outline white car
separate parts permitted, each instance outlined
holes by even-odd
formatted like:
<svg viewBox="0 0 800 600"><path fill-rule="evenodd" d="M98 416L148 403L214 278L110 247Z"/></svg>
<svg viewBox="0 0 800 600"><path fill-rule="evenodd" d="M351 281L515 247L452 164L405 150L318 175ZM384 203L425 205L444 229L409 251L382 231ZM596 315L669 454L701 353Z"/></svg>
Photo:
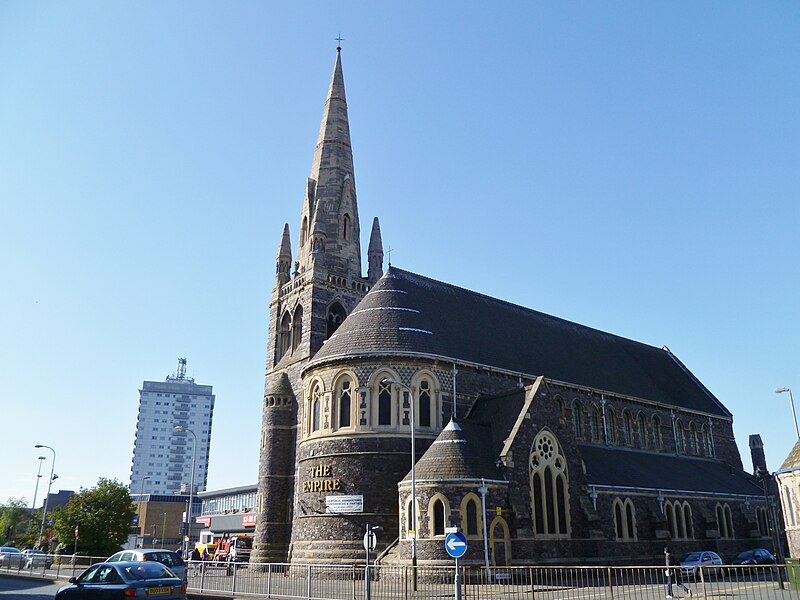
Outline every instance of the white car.
<svg viewBox="0 0 800 600"><path fill-rule="evenodd" d="M687 553L680 561L680 573L683 578L699 578L702 567L703 576L718 576L724 571L718 566L723 564L721 557L716 553L712 551L700 551Z"/></svg>
<svg viewBox="0 0 800 600"><path fill-rule="evenodd" d="M19 549L12 547L1 546L0 549L0 567L21 569L24 565L25 561L25 557Z"/></svg>

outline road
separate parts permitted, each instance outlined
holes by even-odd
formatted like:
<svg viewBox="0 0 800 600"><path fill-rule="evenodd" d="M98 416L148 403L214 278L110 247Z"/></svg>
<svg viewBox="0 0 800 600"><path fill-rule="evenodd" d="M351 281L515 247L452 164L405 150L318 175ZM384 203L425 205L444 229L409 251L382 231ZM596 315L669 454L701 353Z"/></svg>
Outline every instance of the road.
<svg viewBox="0 0 800 600"><path fill-rule="evenodd" d="M58 590L63 584L31 579L25 579L17 577L12 577L0 576L0 598L34 600L52 600Z"/></svg>

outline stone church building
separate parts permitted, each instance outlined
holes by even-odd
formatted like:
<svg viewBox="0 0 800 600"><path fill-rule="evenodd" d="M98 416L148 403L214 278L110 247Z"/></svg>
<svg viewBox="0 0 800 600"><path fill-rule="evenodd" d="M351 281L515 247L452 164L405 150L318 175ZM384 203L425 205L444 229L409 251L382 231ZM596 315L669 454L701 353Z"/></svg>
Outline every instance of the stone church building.
<svg viewBox="0 0 800 600"><path fill-rule="evenodd" d="M373 219L363 276L359 216L341 54L338 48L310 174L305 186L295 258L287 224L280 240L270 316L258 484L256 538L252 561L340 563L362 560L365 524L381 525L378 552L388 549L384 561L409 561L414 534L419 564L451 563L443 544L447 527L458 526L468 538L467 562L484 563L484 543L491 563L653 562L667 541L678 551L709 548L725 556L749 547L769 547L770 523L759 481L744 470L733 435L732 414L667 347L656 348L390 266L384 273L380 223ZM414 417L416 514L411 516L411 430ZM759 437L753 451L754 469L765 461Z"/></svg>

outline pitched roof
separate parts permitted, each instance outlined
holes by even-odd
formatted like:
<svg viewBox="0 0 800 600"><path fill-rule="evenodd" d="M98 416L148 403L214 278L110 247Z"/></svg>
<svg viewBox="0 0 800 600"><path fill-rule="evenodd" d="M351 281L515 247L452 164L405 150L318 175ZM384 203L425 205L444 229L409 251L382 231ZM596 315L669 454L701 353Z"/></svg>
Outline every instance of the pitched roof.
<svg viewBox="0 0 800 600"><path fill-rule="evenodd" d="M473 479L502 480L502 476L494 461L496 457L491 448L491 437L488 425L465 422L456 422L451 420L416 464L415 475L417 480L435 480L439 481ZM403 481L411 480L410 472L404 477Z"/></svg>
<svg viewBox="0 0 800 600"><path fill-rule="evenodd" d="M542 375L550 379L728 417L730 413L669 351L630 340L402 270L391 266L313 359L309 366L326 360L367 355L425 355L488 366L534 377Z"/></svg>
<svg viewBox="0 0 800 600"><path fill-rule="evenodd" d="M780 468L781 471L788 470L800 467L800 440L798 440L793 447L789 454L784 461Z"/></svg>
<svg viewBox="0 0 800 600"><path fill-rule="evenodd" d="M730 466L720 461L638 451L581 444L579 449L586 468L587 485L604 485L616 487L627 487L712 493L717 494L759 495L763 492L756 479L748 473Z"/></svg>

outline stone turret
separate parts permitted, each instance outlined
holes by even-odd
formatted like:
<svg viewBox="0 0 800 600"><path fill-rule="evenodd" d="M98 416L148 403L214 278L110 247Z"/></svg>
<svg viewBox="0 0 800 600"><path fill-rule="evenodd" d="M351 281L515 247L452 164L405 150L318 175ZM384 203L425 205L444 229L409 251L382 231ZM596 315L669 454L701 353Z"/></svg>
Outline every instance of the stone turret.
<svg viewBox="0 0 800 600"><path fill-rule="evenodd" d="M368 249L368 280L372 286L383 274L383 249L379 221L378 217L374 217Z"/></svg>
<svg viewBox="0 0 800 600"><path fill-rule="evenodd" d="M276 270L277 284L281 285L289 281L292 259L289 227L287 222L284 227L276 262Z"/></svg>
<svg viewBox="0 0 800 600"><path fill-rule="evenodd" d="M754 474L764 473L768 472L762 438L759 434L751 434L749 437L749 444Z"/></svg>

